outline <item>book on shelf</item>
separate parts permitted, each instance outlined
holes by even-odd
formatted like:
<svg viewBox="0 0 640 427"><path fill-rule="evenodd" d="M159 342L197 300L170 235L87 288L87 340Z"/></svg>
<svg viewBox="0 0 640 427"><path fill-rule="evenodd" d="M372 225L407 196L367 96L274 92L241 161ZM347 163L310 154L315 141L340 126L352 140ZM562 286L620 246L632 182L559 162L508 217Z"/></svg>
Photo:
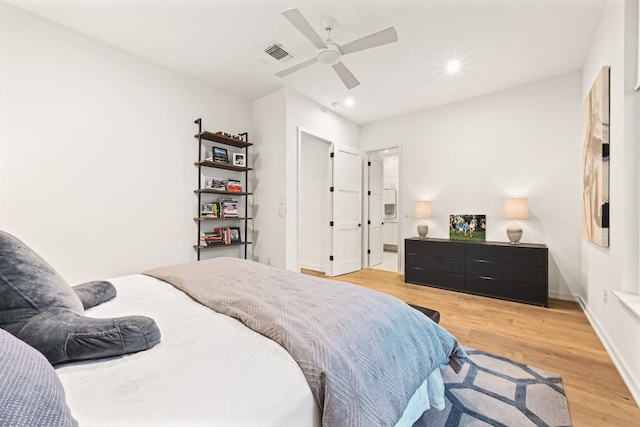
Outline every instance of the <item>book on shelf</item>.
<svg viewBox="0 0 640 427"><path fill-rule="evenodd" d="M227 191L232 192L243 192L243 189L242 184L240 180L233 179L229 179L227 182Z"/></svg>
<svg viewBox="0 0 640 427"><path fill-rule="evenodd" d="M223 198L218 201L220 205L220 218L238 218L239 216L238 206L237 205L238 203L236 199L227 198Z"/></svg>
<svg viewBox="0 0 640 427"><path fill-rule="evenodd" d="M210 232L202 232L200 235L200 246L211 246L216 245L225 244L224 236L224 232L222 228L217 228Z"/></svg>
<svg viewBox="0 0 640 427"><path fill-rule="evenodd" d="M200 232L200 246L228 245L232 243L240 242L240 229L237 227L218 227L209 232Z"/></svg>
<svg viewBox="0 0 640 427"><path fill-rule="evenodd" d="M228 186L227 180L220 178L208 178L206 181L206 188L221 191L227 191L227 184Z"/></svg>

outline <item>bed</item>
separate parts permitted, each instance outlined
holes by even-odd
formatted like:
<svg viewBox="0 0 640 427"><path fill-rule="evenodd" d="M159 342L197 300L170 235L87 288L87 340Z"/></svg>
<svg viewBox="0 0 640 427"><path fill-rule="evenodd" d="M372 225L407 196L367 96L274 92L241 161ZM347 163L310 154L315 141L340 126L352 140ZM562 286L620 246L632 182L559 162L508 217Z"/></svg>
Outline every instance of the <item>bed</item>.
<svg viewBox="0 0 640 427"><path fill-rule="evenodd" d="M148 350L122 356L56 365L55 371L63 388L70 413L83 426L185 425L232 426L330 426L411 425L429 408L442 409L444 405L444 388L441 371L448 364L458 371L464 362L465 355L457 340L428 317L399 300L388 295L343 282L322 279L233 258L217 258L211 260L160 267L139 274L111 279L118 295L111 300L87 310L85 316L104 319L135 314L154 319L162 335L161 341Z"/></svg>
<svg viewBox="0 0 640 427"><path fill-rule="evenodd" d="M63 365L56 370L65 390L71 412L81 425L123 426L142 425L186 425L191 426L214 425L241 425L304 426L319 425L320 413L298 365L278 344L244 326L236 320L208 309L167 283L145 275L132 275L111 280L118 292L117 297L86 312L89 317L113 317L136 313L154 318L162 333L161 342L149 350L122 357Z"/></svg>

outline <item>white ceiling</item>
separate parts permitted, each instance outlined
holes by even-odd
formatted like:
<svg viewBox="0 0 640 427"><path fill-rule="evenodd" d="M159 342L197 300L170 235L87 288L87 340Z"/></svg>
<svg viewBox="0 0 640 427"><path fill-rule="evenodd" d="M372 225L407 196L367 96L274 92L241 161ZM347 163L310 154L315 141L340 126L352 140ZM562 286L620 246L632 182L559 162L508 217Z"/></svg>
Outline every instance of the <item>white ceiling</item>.
<svg viewBox="0 0 640 427"><path fill-rule="evenodd" d="M327 108L349 96L355 97L356 105L350 108L340 105L335 111L359 124L473 97L580 69L604 8L605 0L220 0L4 0L9 3L161 65L251 99L256 99L285 86L292 88ZM314 56L317 49L281 15L281 10L297 6L323 38L321 19L330 15L338 21L331 38L339 45L391 26L397 29L399 42L345 56L343 61L360 81L361 85L349 91L329 67L317 64L283 78L275 77L273 73ZM262 51L275 40L296 57L285 62L277 62ZM447 75L443 69L450 59L460 59L463 68L457 75Z"/></svg>

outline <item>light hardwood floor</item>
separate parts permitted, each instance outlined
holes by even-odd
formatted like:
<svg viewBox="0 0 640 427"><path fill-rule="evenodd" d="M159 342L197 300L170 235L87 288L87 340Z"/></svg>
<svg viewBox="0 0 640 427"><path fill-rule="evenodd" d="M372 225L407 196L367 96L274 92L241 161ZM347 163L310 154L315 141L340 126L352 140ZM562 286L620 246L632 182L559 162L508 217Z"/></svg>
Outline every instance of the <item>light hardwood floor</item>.
<svg viewBox="0 0 640 427"><path fill-rule="evenodd" d="M640 410L635 402L585 315L577 303L552 299L548 308L504 301L404 283L404 277L396 273L370 269L365 269L358 272L340 276L335 279L349 282L387 293L407 302L439 311L441 315L440 324L458 338L462 345L471 347L560 374L562 378L574 426L640 426ZM303 273L324 277L322 273L304 270Z"/></svg>

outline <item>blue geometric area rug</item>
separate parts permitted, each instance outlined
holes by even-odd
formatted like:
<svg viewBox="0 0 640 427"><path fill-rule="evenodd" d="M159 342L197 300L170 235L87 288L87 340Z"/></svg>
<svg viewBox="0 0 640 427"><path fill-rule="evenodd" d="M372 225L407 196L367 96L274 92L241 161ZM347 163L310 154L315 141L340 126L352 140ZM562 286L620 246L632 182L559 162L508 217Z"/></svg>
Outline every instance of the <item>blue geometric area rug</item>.
<svg viewBox="0 0 640 427"><path fill-rule="evenodd" d="M491 426L519 427L524 426L572 426L561 377L557 374L515 362L505 358L469 348L465 348L468 358L460 373L456 374L448 367L444 374L446 407L443 411L429 410L415 423L413 427L424 426L466 427Z"/></svg>

